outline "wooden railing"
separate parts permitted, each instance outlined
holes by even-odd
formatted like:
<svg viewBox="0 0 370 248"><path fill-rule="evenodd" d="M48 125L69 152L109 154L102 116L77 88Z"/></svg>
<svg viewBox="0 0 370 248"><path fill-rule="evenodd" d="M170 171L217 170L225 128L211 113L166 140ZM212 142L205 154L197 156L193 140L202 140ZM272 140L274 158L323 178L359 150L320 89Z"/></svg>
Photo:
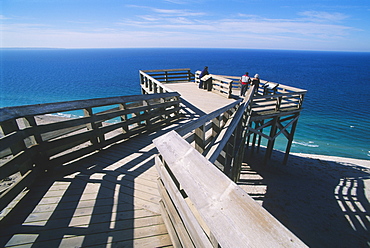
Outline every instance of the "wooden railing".
<svg viewBox="0 0 370 248"><path fill-rule="evenodd" d="M279 111L290 111L294 110L301 109L304 98L307 91L305 90L284 85L279 84L273 94L268 93L264 90L264 86L270 82L263 82L260 86L260 94L253 96L253 101L252 108L255 113L263 114L261 113L271 113Z"/></svg>
<svg viewBox="0 0 370 248"><path fill-rule="evenodd" d="M254 88L251 88L247 91L245 101L240 99L230 104L207 115L203 116L196 120L186 124L177 129L176 132L181 136L199 152L234 181L238 180L244 152L245 137L244 136L244 128L248 126L251 113L250 103Z"/></svg>
<svg viewBox="0 0 370 248"><path fill-rule="evenodd" d="M232 98L233 96L233 91L232 93L233 87L233 80L227 78L222 76L210 74L206 76L205 76L204 80L206 79L210 79L212 83L212 91L221 95L228 98ZM196 71L195 76L195 83L199 84L200 80L199 76L201 72L202 71ZM207 86L204 86L204 89L207 90Z"/></svg>
<svg viewBox="0 0 370 248"><path fill-rule="evenodd" d="M215 142L215 141L220 134L222 129L226 126L233 116L243 99L241 99L230 104L211 113L201 117L180 127L176 130L181 136L194 146L197 151L206 156L212 149L211 149Z"/></svg>
<svg viewBox="0 0 370 248"><path fill-rule="evenodd" d="M153 141L159 152L155 160L156 167L160 176L158 186L161 196L161 210L165 223L175 247L306 247L304 243L295 236L239 187L235 183L239 178L241 167L244 157L244 152L248 135L248 126L251 120L253 110L254 86L251 86L246 93L246 97L212 113L202 117L158 138Z"/></svg>
<svg viewBox="0 0 370 248"><path fill-rule="evenodd" d="M157 81L165 83L172 82L184 81L188 82L193 80L194 76L189 68L186 68L182 69L170 69L150 70L145 70L141 71L149 75L157 80Z"/></svg>
<svg viewBox="0 0 370 248"><path fill-rule="evenodd" d="M155 159L155 164L160 176L158 183L161 196L160 203L163 217L174 247L282 247L306 247L305 244L279 222L239 187L179 135L174 130L153 141L160 153Z"/></svg>
<svg viewBox="0 0 370 248"><path fill-rule="evenodd" d="M18 182L0 193L0 210L7 206L12 200L31 184L34 179L46 171L53 170L73 160L121 140L130 138L135 135L155 129L167 124L179 118L180 103L179 94L174 92L151 95L126 96L45 104L0 108L0 125L1 129L0 136L0 181L17 173L21 175ZM75 115L82 115L78 118L63 118L49 115L46 119L44 115L64 113L71 114L70 110ZM54 120L46 122L42 119Z"/></svg>
<svg viewBox="0 0 370 248"><path fill-rule="evenodd" d="M142 88L143 94L151 94L167 92L172 92L172 90L166 87L164 83L175 82L183 82L181 81L188 82L194 80L194 76L191 72L187 67L186 69L182 69L152 70L139 70L140 76L140 83Z"/></svg>

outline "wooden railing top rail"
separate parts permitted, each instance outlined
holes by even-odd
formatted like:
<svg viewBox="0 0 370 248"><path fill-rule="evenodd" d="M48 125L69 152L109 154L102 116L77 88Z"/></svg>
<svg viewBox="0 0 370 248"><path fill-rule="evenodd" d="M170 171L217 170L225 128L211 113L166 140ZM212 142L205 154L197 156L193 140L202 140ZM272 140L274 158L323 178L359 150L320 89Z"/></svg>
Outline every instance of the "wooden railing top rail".
<svg viewBox="0 0 370 248"><path fill-rule="evenodd" d="M183 71L190 71L190 68L183 68L181 69L165 69L149 70L141 70L141 71L146 73L153 72L162 72L166 71L170 72Z"/></svg>
<svg viewBox="0 0 370 248"><path fill-rule="evenodd" d="M199 127L203 125L207 122L210 121L228 110L236 106L242 102L242 99L238 99L238 100L219 109L214 111L211 113L203 116L178 128L177 127L176 131L180 136L183 136Z"/></svg>
<svg viewBox="0 0 370 248"><path fill-rule="evenodd" d="M138 95L133 95L131 96L123 96L104 98L81 100L61 102L50 103L29 105L12 107L0 108L0 123L7 120L27 116L41 115L62 112L72 111L86 108L91 107L98 107L115 104L132 102L138 100ZM170 93L163 93L155 96L155 98L167 97L179 96L178 92L172 92ZM148 100L154 98L150 95L142 95L139 100Z"/></svg>
<svg viewBox="0 0 370 248"><path fill-rule="evenodd" d="M239 107L232 119L229 126L228 127L218 139L217 145L211 150L208 157L210 162L214 163L226 145L231 136L238 125L241 125L241 120L246 113L249 104L251 103L253 95L254 90L254 86L252 86L246 93L246 97L245 97L243 102ZM248 122L244 124L248 125Z"/></svg>
<svg viewBox="0 0 370 248"><path fill-rule="evenodd" d="M187 82L191 81L194 77L194 75L189 68L185 68L183 69L171 69L151 70L144 70L140 71L163 83L176 82Z"/></svg>
<svg viewBox="0 0 370 248"><path fill-rule="evenodd" d="M163 84L158 80L148 74L143 71L140 71L141 76L142 75L148 79L152 80L158 86L163 89L164 92L176 92L174 91Z"/></svg>
<svg viewBox="0 0 370 248"><path fill-rule="evenodd" d="M282 84L279 84L278 89L283 90L285 90L295 92L301 92L303 93L307 91L307 90L302 89L295 87L290 86ZM214 75L217 76L221 77L235 81L240 81L238 80L242 77L238 76L234 76L220 75ZM260 79L261 83L262 86L267 83L271 83L268 81ZM274 82L270 82L272 83L274 83Z"/></svg>
<svg viewBox="0 0 370 248"><path fill-rule="evenodd" d="M226 76L212 74L208 74L208 76L213 78L214 79L227 83L231 83L233 80L230 79ZM196 71L196 75L198 75L202 72L200 71Z"/></svg>
<svg viewBox="0 0 370 248"><path fill-rule="evenodd" d="M304 243L300 240L255 201L237 185L233 182L204 157L200 154L175 132L171 131L153 141L164 160L169 171L178 183L179 188L183 190L191 203L190 205L197 210L203 222L209 231L207 235L212 242L212 236L222 248L231 247L306 247ZM180 193L176 195L171 197L179 197Z"/></svg>

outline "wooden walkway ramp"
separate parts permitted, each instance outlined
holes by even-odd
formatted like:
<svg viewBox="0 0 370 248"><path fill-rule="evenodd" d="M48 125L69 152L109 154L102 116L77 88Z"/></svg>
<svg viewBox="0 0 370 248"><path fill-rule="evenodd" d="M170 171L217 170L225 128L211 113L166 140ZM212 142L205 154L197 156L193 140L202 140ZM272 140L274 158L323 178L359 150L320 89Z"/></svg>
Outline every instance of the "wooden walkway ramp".
<svg viewBox="0 0 370 248"><path fill-rule="evenodd" d="M117 143L73 163L65 169L60 170L39 181L30 188L16 206L10 213L2 213L0 240L0 247L173 247L160 213L159 204L160 196L157 187L158 174L154 167L154 156L158 153L152 142L153 139L191 120L221 107L235 100L225 98L216 94L202 90L198 90L195 83L176 84L173 90L179 90L183 97L183 103L185 107L182 111L187 118L157 132L142 134L128 140ZM197 93L193 98L187 97L192 90Z"/></svg>

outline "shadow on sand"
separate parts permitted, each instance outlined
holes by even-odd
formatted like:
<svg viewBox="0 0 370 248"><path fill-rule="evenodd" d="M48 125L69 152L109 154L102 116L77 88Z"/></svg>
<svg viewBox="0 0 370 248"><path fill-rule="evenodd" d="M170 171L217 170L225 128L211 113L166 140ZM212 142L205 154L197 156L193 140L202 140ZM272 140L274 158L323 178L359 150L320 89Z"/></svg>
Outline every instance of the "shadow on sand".
<svg viewBox="0 0 370 248"><path fill-rule="evenodd" d="M254 198L261 201L264 208L268 211L310 247L370 247L370 169L352 164L346 164L307 158L290 155L288 165L282 165L284 153L275 151L272 158L266 165L262 165L264 151L261 147L261 152L247 155L246 163L242 171L240 180L238 184L242 187L248 185L264 186L265 190L256 194L249 194ZM261 176L254 180L249 176L256 172Z"/></svg>

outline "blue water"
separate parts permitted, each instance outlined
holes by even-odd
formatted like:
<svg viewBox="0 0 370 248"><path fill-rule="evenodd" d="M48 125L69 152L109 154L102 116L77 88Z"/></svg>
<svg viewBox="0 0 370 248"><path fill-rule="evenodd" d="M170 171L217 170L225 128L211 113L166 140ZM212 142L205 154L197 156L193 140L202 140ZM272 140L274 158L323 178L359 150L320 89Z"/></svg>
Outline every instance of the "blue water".
<svg viewBox="0 0 370 248"><path fill-rule="evenodd" d="M304 109L299 120L292 152L299 152L366 159L370 159L370 68L370 53L294 51L224 49L33 49L2 49L0 54L1 58L0 107L114 96L140 94L138 69L157 69L190 68L193 72L208 65L210 73L239 76L247 71L252 75L258 73L262 79L309 90L303 103ZM275 147L284 151L286 142L281 138Z"/></svg>

